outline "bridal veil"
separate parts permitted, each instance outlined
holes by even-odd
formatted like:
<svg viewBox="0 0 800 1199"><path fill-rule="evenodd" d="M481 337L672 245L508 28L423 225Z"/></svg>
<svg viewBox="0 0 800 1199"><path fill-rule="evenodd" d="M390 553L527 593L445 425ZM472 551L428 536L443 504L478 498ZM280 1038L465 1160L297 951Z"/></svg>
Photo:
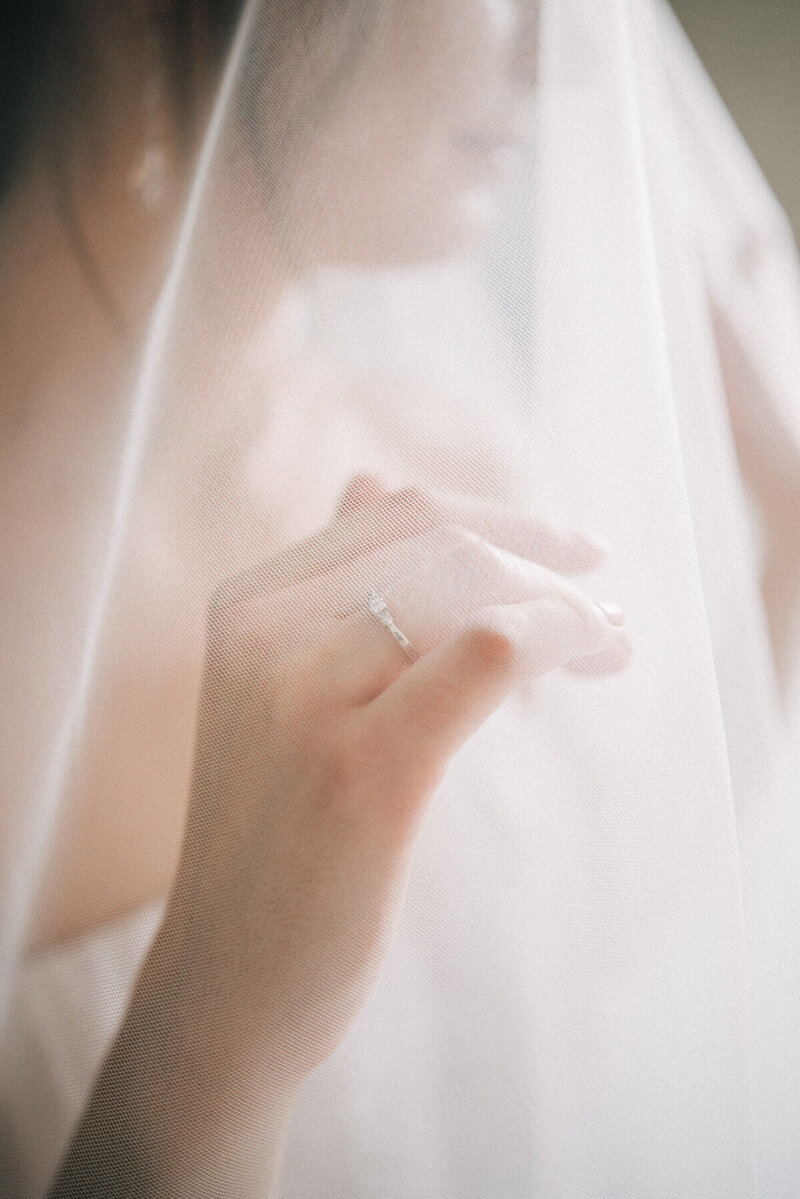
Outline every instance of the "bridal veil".
<svg viewBox="0 0 800 1199"><path fill-rule="evenodd" d="M487 2L492 22L522 21L513 88L461 41L473 0L284 3L250 0L241 16L212 113L168 275L128 394L110 398L117 423L92 480L91 518L71 538L63 568L12 634L36 649L7 723L1 853L4 1053L16 1062L3 1096L14 1156L36 1157L38 1140L52 1144L44 1107L14 1129L36 1066L16 1060L29 927L98 740L110 672L143 646L155 661L180 643L192 670L202 653L205 607L220 581L325 524L349 478L373 470L392 486L466 492L595 536L608 554L579 585L624 607L635 655L619 673L555 671L514 692L453 759L420 830L402 916L379 978L341 1046L308 1078L292 1120L280 1191L286 1198L553 1199L791 1199L800 1188L800 729L778 687L759 581L763 547L758 512L742 479L736 436L749 438L781 477L800 475L800 287L787 224L666 5L645 0ZM178 787L188 774L187 730L172 721L168 693L147 728L130 730L131 773L104 782L136 810L135 771L170 760ZM98 1065L127 997L108 980L82 991ZM170 494L169 526L150 527L150 499ZM92 1082L85 1069L69 1082L75 1118ZM385 54L403 35L402 71ZM66 1036L55 1014L49 1037Z"/></svg>

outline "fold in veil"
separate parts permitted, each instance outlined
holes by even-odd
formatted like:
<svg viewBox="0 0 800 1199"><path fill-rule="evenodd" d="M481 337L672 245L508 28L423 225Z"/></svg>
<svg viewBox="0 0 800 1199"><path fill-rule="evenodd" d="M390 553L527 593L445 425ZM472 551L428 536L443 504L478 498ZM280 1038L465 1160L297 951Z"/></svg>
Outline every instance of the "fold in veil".
<svg viewBox="0 0 800 1199"><path fill-rule="evenodd" d="M13 979L25 973L25 930L85 767L110 671L134 646L182 646L190 679L201 651L204 604L217 581L326 523L349 476L370 468L392 481L476 493L587 530L609 545L607 561L580 586L623 605L637 652L625 672L583 680L558 671L513 694L454 759L423 823L400 927L377 984L343 1044L307 1081L291 1124L281 1194L361 1196L738 1197L790 1198L800 1185L800 1037L797 939L798 759L778 693L759 583L762 543L737 460L734 426L745 431L786 475L800 462L800 291L786 224L668 10L645 0L541 0L534 83L522 154L502 182L471 200L492 210L472 243L450 250L430 222L424 252L355 254L361 238L387 236L381 213L410 220L415 200L402 177L326 191L324 167L342 160L317 107L297 101L281 124L269 118L280 87L281 6L247 5L202 156L171 273L105 470L91 527L76 534L68 574L37 613L41 668L22 696L11 743L12 797L3 844L5 938L13 990L5 1044L16 1042ZM328 237L328 260L273 297L269 254L292 256ZM126 997L101 984L84 995L98 1062ZM163 556L154 555L149 499L166 491L172 498ZM190 732L166 716L154 735L183 746ZM74 1116L92 1079L72 1081ZM317 69L311 34L304 71ZM175 574L184 594L176 617Z"/></svg>

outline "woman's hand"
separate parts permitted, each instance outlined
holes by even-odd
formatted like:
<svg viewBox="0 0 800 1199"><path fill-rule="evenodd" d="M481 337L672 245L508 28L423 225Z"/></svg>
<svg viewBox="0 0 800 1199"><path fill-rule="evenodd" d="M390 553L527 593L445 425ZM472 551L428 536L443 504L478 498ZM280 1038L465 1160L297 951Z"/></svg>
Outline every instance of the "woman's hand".
<svg viewBox="0 0 800 1199"><path fill-rule="evenodd" d="M580 538L475 501L437 500L411 490L386 495L375 482L361 477L350 485L332 523L316 536L221 587L213 606L200 710L196 761L183 854L164 924L184 1010L202 1033L224 1041L229 1063L261 1057L276 1077L298 1082L339 1044L375 979L399 914L420 818L452 755L517 684L566 664L597 660L605 670L623 668L632 652L618 611L605 612L555 573L597 566L603 552ZM416 648L414 663L366 609L371 587L383 594L394 619Z"/></svg>
<svg viewBox="0 0 800 1199"><path fill-rule="evenodd" d="M632 653L618 608L604 611L557 575L597 567L604 553L585 539L475 501L404 491L389 495L371 478L358 477L348 488L331 524L321 533L223 586L212 605L189 811L181 858L161 929L139 975L129 1007L52 1189L52 1199L134 1194L145 1199L181 1199L188 1195L277 1195L281 1151L298 1089L308 1072L339 1044L375 979L401 909L417 830L426 805L453 754L517 684L563 665L582 673L621 669ZM414 662L366 608L372 588L384 595L395 620L414 645Z"/></svg>

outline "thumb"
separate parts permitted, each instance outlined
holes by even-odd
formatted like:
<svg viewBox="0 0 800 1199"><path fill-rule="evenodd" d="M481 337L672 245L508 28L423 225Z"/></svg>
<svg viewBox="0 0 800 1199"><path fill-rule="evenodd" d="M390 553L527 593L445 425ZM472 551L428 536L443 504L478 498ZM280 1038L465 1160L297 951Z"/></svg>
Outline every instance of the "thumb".
<svg viewBox="0 0 800 1199"><path fill-rule="evenodd" d="M575 596L550 595L523 603L488 607L477 613L468 626L419 659L370 704L367 714L371 736L392 759L383 764L400 777L411 769L435 776L444 766L449 758L517 685L575 660L615 649L616 642L627 643L627 633L613 624L599 606Z"/></svg>

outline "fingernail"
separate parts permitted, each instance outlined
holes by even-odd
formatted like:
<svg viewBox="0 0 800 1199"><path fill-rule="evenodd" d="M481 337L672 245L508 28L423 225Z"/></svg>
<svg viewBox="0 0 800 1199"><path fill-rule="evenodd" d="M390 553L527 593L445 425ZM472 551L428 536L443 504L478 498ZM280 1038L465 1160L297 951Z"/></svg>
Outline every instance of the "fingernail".
<svg viewBox="0 0 800 1199"><path fill-rule="evenodd" d="M596 606L602 611L610 623L617 626L624 624L625 620L625 615L622 609L613 603L599 602Z"/></svg>

